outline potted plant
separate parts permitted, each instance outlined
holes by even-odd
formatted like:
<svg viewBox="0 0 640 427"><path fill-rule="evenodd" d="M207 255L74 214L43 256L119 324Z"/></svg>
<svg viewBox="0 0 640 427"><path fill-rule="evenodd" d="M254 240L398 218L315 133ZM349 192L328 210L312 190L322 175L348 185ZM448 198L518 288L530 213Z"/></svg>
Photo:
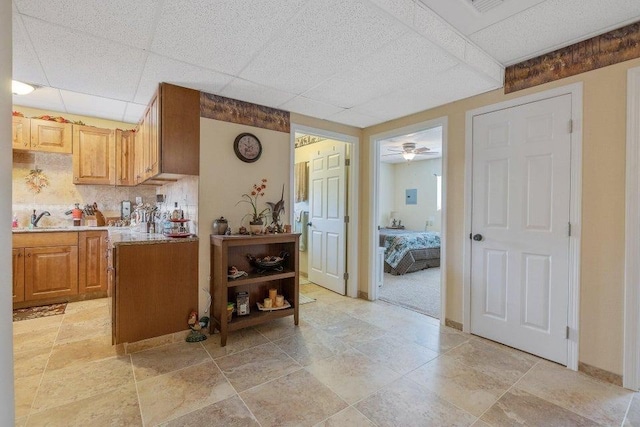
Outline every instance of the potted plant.
<svg viewBox="0 0 640 427"><path fill-rule="evenodd" d="M241 200L236 205L240 203L246 203L250 205L253 210L242 218L250 217L250 229L252 234L259 234L262 230L265 216L269 209L268 207L260 211L258 209L258 197L264 196L264 191L266 188L267 179L263 178L260 184L254 184L250 193L244 193Z"/></svg>

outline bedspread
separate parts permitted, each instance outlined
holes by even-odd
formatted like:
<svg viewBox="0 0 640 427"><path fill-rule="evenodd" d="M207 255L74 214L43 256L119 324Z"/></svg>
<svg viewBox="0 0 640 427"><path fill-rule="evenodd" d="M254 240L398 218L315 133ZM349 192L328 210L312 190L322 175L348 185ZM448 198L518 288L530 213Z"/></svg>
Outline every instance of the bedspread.
<svg viewBox="0 0 640 427"><path fill-rule="evenodd" d="M389 234L383 236L385 251L385 260L392 268L396 268L405 255L410 251L415 249L436 248L440 248L440 234L437 232L416 232L407 231L403 232L396 232Z"/></svg>

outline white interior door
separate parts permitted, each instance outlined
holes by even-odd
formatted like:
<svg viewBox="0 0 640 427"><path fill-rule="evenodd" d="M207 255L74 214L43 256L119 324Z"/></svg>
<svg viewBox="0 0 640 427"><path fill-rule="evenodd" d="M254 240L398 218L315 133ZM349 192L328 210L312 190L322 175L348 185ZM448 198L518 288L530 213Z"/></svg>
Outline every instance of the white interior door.
<svg viewBox="0 0 640 427"><path fill-rule="evenodd" d="M568 314L569 242L571 127L571 94L522 105L473 117L473 168L471 276L471 332L476 334L566 365L568 344L566 333Z"/></svg>
<svg viewBox="0 0 640 427"><path fill-rule="evenodd" d="M345 164L346 150L346 143L332 142L321 148L313 156L310 163L310 185L309 228L308 233L309 267L308 276L310 281L343 295L346 289L344 276L345 270L345 260L346 168Z"/></svg>

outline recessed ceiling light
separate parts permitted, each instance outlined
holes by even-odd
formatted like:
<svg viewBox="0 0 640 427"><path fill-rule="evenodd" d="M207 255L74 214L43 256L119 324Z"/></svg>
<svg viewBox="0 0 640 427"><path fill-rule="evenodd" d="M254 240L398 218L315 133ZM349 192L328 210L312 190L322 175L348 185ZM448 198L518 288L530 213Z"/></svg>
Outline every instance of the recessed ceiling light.
<svg viewBox="0 0 640 427"><path fill-rule="evenodd" d="M12 81L12 94L17 95L25 95L30 93L34 91L35 87L31 85L19 81L13 80Z"/></svg>

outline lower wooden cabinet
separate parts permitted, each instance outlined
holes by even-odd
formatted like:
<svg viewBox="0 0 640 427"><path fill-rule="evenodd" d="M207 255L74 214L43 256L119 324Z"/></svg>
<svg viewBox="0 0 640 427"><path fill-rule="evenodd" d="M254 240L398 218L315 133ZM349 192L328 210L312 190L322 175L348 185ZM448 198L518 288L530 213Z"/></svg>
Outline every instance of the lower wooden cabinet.
<svg viewBox="0 0 640 427"><path fill-rule="evenodd" d="M13 248L13 302L20 302L24 301L24 248Z"/></svg>
<svg viewBox="0 0 640 427"><path fill-rule="evenodd" d="M33 247L24 249L25 283L24 289L25 295L25 301L32 301L57 297L78 295L78 246L52 246L50 247Z"/></svg>
<svg viewBox="0 0 640 427"><path fill-rule="evenodd" d="M99 291L107 291L107 258L108 236L107 231L84 231L78 233L78 270L79 274L78 287L78 292L82 294Z"/></svg>

